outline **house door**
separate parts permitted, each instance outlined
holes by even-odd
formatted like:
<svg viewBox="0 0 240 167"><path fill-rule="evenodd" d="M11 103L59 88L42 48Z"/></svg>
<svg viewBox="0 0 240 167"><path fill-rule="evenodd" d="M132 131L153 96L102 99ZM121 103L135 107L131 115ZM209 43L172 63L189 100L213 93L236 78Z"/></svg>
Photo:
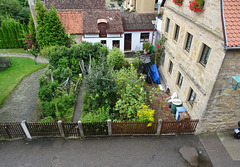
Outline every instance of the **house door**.
<svg viewBox="0 0 240 167"><path fill-rule="evenodd" d="M129 34L125 34L125 36L124 49L126 51L131 51L131 44L132 34L131 33Z"/></svg>

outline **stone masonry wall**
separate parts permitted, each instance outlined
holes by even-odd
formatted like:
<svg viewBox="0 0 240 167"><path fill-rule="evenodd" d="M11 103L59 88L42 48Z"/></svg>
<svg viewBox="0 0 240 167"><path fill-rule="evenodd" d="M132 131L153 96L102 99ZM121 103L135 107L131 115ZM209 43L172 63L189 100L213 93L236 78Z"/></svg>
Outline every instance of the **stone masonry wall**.
<svg viewBox="0 0 240 167"><path fill-rule="evenodd" d="M237 127L237 122L240 121L240 89L234 91L230 84L229 85L223 77L240 76L240 50L228 50L227 52L221 68L218 75L217 80L207 105L207 108L202 117L200 121L198 126L197 133L224 131L230 129L232 130Z"/></svg>
<svg viewBox="0 0 240 167"><path fill-rule="evenodd" d="M176 5L171 1L169 1L165 4L162 28L161 32L167 36L165 61L163 65L161 65L159 69L163 74L172 93L177 92L179 99L183 100L183 105L191 117L191 119L200 119L205 110L216 80L225 55L223 37L220 2L218 1L212 1L206 0L206 10L201 13L195 13L189 10L188 1L184 1L183 6L180 7ZM206 66L202 66L199 62L204 44L210 47L211 51ZM185 49L187 38L187 33L193 34L193 38L190 51L188 53ZM193 108L188 101L191 87L197 95ZM180 72L183 77L183 82L181 88L177 86L177 83ZM179 36L177 42L174 38L175 34L176 25L180 26ZM168 17L170 19L169 32L165 32L166 28L166 21ZM169 68L170 60L173 64L173 69L171 74L168 72ZM215 20L215 22L211 21L212 16Z"/></svg>

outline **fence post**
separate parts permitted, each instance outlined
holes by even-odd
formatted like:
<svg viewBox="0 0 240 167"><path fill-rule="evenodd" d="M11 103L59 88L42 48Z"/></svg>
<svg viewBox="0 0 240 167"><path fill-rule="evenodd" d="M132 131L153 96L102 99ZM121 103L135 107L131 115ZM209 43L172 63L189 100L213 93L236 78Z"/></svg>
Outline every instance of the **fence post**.
<svg viewBox="0 0 240 167"><path fill-rule="evenodd" d="M58 127L62 137L65 137L65 135L63 127L62 122L60 119L57 123L58 125Z"/></svg>
<svg viewBox="0 0 240 167"><path fill-rule="evenodd" d="M28 139L32 139L32 138L28 129L26 125L27 121L26 123L26 120L24 120L21 122L21 126L25 134Z"/></svg>
<svg viewBox="0 0 240 167"><path fill-rule="evenodd" d="M4 129L10 139L12 138L12 137L8 129L8 126L6 125L4 125Z"/></svg>
<svg viewBox="0 0 240 167"><path fill-rule="evenodd" d="M158 122L157 131L157 135L160 135L161 128L162 126L162 121L163 123L162 119L159 119Z"/></svg>
<svg viewBox="0 0 240 167"><path fill-rule="evenodd" d="M81 121L78 121L78 127L80 132L80 136L83 137L84 137L84 135L82 123Z"/></svg>
<svg viewBox="0 0 240 167"><path fill-rule="evenodd" d="M108 124L108 135L111 136L112 135L112 131L111 120L109 118L107 122Z"/></svg>

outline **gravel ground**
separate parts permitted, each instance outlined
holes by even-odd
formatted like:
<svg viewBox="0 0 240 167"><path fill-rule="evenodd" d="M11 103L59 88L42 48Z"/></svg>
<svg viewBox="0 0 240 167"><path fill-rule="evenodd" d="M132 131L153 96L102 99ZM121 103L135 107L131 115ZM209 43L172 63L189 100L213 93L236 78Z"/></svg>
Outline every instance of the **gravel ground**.
<svg viewBox="0 0 240 167"><path fill-rule="evenodd" d="M36 101L37 103L37 92L39 88L38 78L39 78L44 74L47 69L48 68L45 68L33 73L29 76L23 79L14 90L8 97L4 103L0 106L0 122L20 122L24 120L31 122L36 120L37 108ZM28 57L34 59L34 56L33 56L29 54L14 54L10 53L8 54L0 54L0 57ZM44 58L39 56L38 61L38 62L43 63L48 63L48 60Z"/></svg>

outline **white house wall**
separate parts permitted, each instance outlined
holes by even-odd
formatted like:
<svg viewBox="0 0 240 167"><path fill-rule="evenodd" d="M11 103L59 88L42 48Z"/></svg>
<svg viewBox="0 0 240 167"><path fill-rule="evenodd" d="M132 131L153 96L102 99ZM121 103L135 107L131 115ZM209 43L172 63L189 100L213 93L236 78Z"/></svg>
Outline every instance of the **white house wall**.
<svg viewBox="0 0 240 167"><path fill-rule="evenodd" d="M113 47L113 40L119 40L120 42L120 50L123 51L124 51L124 39L123 37L119 37L120 35L118 34L116 34L116 36L118 35L118 39L117 37L101 38L99 38L89 37L89 35L92 36L89 34L88 33L88 39L86 36L82 38L82 42L83 41L94 43L101 42L102 40L106 40L106 47L107 45L108 49L112 49ZM112 33L111 35L113 35Z"/></svg>
<svg viewBox="0 0 240 167"><path fill-rule="evenodd" d="M154 35L154 39L153 36L153 31L128 31L124 32L124 34L128 34L131 33L132 35L131 50L132 51L142 51L143 49L142 50L143 44L143 42L140 42L140 39L141 33L149 33L149 42L153 44L154 44L155 40L155 32Z"/></svg>

